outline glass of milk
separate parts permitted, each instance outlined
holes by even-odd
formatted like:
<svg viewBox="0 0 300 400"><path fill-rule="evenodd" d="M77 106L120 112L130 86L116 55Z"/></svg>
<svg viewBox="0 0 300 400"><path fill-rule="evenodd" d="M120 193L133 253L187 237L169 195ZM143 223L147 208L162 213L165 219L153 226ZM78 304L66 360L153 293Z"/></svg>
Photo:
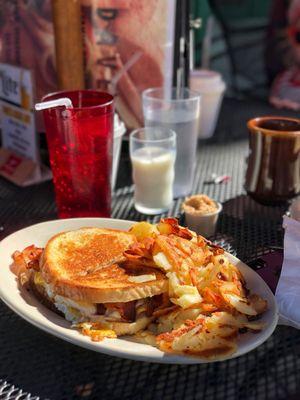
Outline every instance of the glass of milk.
<svg viewBox="0 0 300 400"><path fill-rule="evenodd" d="M133 179L135 186L135 190L134 194L136 210L144 214L153 215L167 211L172 206L173 196L174 168L176 153L176 133L170 129L158 127L148 127L135 130L130 135L130 156L132 164L133 174Z"/></svg>
<svg viewBox="0 0 300 400"><path fill-rule="evenodd" d="M146 89L143 93L143 110L146 127L161 127L175 131L177 136L177 156L175 166L174 197L188 196L191 193L196 162L197 141L200 119L200 97L199 93L192 91L187 88L183 88L179 94L176 87L168 91L163 88Z"/></svg>

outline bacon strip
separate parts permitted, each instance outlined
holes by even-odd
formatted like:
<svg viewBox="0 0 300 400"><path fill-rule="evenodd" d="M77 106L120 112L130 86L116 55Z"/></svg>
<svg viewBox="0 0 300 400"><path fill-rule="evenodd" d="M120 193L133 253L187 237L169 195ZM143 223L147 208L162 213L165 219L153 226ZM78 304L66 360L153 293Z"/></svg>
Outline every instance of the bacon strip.
<svg viewBox="0 0 300 400"><path fill-rule="evenodd" d="M146 315L149 317L154 316L154 314L167 308L170 308L170 305L174 306L170 302L169 297L167 293L163 293L159 295L156 295L147 299L146 300Z"/></svg>
<svg viewBox="0 0 300 400"><path fill-rule="evenodd" d="M122 320L130 322L134 322L136 318L136 300L132 300L134 301L127 302L121 303L123 302L109 303L105 303L106 308L109 309L116 310L121 316Z"/></svg>
<svg viewBox="0 0 300 400"><path fill-rule="evenodd" d="M172 230L172 233L177 236L190 240L193 238L193 234L186 228L179 225L178 220L175 218L164 218L166 219L161 219L160 223L164 223L170 225Z"/></svg>
<svg viewBox="0 0 300 400"><path fill-rule="evenodd" d="M17 265L18 267L22 268L39 270L39 262L41 255L43 251L43 248L39 248L33 245L26 247L22 252L18 251L15 251L12 256L12 257L14 261Z"/></svg>
<svg viewBox="0 0 300 400"><path fill-rule="evenodd" d="M124 255L128 261L137 264L151 266L155 266L152 256L153 248L155 241L153 238L147 238L143 240L143 241L132 244L124 253Z"/></svg>

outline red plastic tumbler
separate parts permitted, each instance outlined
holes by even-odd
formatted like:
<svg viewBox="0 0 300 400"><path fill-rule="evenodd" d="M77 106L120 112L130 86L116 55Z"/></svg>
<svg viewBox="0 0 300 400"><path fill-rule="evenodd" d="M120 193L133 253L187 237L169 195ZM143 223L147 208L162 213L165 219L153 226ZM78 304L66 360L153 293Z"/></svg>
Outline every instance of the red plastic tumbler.
<svg viewBox="0 0 300 400"><path fill-rule="evenodd" d="M111 197L111 177L113 130L113 118L114 110L113 97L108 93L89 90L59 92L45 96L42 101L46 101L69 97L73 104L73 108L59 107L51 108L43 111L52 172L55 190L57 207L60 218L84 217L110 217Z"/></svg>

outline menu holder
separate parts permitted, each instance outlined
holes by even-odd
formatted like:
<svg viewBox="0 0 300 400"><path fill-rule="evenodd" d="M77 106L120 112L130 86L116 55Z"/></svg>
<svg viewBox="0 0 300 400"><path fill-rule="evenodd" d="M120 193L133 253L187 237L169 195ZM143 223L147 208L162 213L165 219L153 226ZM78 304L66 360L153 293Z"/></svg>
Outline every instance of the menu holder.
<svg viewBox="0 0 300 400"><path fill-rule="evenodd" d="M33 111L33 86L32 74L30 70L7 64L0 64L0 103L2 138L2 148L0 148L0 175L20 186L27 186L51 179L51 172L49 168L41 164L35 125L35 115Z"/></svg>
<svg viewBox="0 0 300 400"><path fill-rule="evenodd" d="M4 148L0 148L0 175L5 178L17 185L23 187L42 182L51 179L52 175L50 169L43 165L37 164L33 161L29 159L24 158L13 152L9 150Z"/></svg>

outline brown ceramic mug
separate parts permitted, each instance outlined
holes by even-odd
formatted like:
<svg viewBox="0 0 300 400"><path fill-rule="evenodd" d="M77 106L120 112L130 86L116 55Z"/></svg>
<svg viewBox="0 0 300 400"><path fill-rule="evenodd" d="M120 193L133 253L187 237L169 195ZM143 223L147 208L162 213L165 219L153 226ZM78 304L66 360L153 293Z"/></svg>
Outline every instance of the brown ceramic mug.
<svg viewBox="0 0 300 400"><path fill-rule="evenodd" d="M251 119L247 124L249 131L249 146L250 150L248 159L245 186L247 193L258 202L265 204L275 205L283 203L300 193L300 119L285 117L267 116Z"/></svg>

